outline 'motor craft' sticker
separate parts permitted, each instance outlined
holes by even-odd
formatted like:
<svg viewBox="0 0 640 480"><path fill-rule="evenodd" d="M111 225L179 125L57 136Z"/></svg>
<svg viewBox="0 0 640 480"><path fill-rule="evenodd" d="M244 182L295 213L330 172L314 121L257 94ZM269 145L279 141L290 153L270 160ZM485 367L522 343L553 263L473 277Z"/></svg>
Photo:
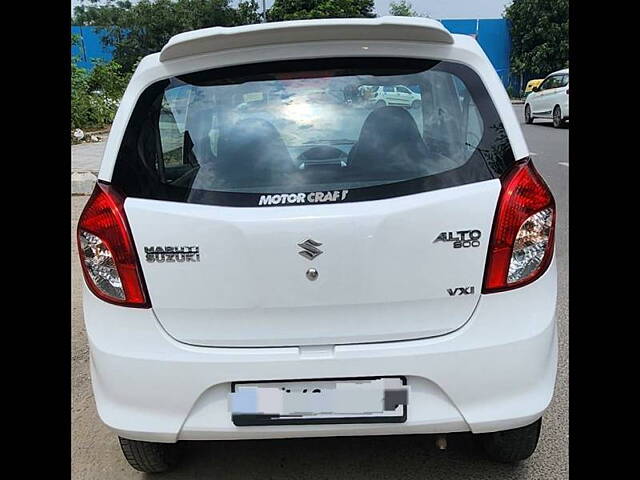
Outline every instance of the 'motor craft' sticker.
<svg viewBox="0 0 640 480"><path fill-rule="evenodd" d="M317 203L337 202L345 200L349 191L350 190L335 190L337 191L303 193L275 194L261 195L257 206L274 205L296 204Z"/></svg>

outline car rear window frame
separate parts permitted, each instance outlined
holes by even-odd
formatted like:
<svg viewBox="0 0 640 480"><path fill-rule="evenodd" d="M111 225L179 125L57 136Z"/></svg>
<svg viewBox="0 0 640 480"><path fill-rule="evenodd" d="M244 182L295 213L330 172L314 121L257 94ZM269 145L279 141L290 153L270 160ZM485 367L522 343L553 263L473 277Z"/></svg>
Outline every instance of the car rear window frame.
<svg viewBox="0 0 640 480"><path fill-rule="evenodd" d="M477 73L470 67L461 63L418 58L363 57L340 57L336 58L304 59L263 62L204 70L157 81L146 88L140 95L132 112L121 142L110 183L127 197L209 205L237 207L257 207L263 195L274 195L274 191L264 192L239 192L200 190L163 183L150 171L148 166L141 158L139 150L139 139L144 121L148 115L149 109L159 98L173 79L195 85L205 85L225 79L249 78L272 73L321 70L341 68L368 68L379 70L418 72L429 69L451 73L463 81L480 113L485 127L478 146L464 164L453 169L423 177L372 186L349 188L348 196L340 201L344 203L378 200L426 192L499 178L515 161L509 140L497 110L484 84ZM312 191L296 190L282 193L311 193ZM274 206L287 206L300 204L284 202Z"/></svg>

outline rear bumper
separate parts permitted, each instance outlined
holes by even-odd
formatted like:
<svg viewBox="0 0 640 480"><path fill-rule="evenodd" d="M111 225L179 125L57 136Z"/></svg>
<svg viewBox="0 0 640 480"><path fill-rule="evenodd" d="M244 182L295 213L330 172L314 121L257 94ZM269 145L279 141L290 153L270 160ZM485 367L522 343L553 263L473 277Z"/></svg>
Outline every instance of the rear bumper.
<svg viewBox="0 0 640 480"><path fill-rule="evenodd" d="M99 301L84 287L84 312L90 346L92 383L98 412L103 422L121 436L132 439L165 442L184 440L246 439L328 436L434 433L469 431L479 433L521 427L538 419L550 403L554 390L557 362L557 343L555 319L556 287L555 260L542 278L520 289L483 296L471 319L457 331L437 338L373 344L345 345L325 349L273 348L218 348L194 347L177 342L165 333L151 311L119 307ZM235 427L226 404L232 381L284 380L289 379L382 376L406 376L410 391L407 422L396 424L285 425L261 427Z"/></svg>

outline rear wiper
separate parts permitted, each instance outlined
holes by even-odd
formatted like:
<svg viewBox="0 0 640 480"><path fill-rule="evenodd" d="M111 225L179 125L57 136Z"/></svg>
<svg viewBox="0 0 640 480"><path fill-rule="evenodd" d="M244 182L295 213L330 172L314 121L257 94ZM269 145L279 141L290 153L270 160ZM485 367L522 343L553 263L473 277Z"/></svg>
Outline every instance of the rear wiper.
<svg viewBox="0 0 640 480"><path fill-rule="evenodd" d="M185 129L183 136L182 160L183 165L190 163L190 157L194 144L191 138L189 131Z"/></svg>

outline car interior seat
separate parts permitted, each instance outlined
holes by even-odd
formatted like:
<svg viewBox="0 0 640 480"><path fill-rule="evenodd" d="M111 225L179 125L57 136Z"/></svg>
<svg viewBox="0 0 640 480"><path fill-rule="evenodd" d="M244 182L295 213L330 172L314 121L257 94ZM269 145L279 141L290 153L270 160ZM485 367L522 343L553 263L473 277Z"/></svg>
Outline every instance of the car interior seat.
<svg viewBox="0 0 640 480"><path fill-rule="evenodd" d="M348 163L352 169L366 171L368 176L382 176L386 179L405 178L411 178L415 175L423 176L428 174L425 167L428 151L413 117L405 108L393 106L386 106L373 110L364 121L358 140L349 153Z"/></svg>
<svg viewBox="0 0 640 480"><path fill-rule="evenodd" d="M219 178L232 185L247 187L263 185L271 186L281 181L280 176L295 173L295 167L288 150L277 128L267 120L255 118L246 118L238 121L219 138L217 151L218 155L216 170Z"/></svg>

